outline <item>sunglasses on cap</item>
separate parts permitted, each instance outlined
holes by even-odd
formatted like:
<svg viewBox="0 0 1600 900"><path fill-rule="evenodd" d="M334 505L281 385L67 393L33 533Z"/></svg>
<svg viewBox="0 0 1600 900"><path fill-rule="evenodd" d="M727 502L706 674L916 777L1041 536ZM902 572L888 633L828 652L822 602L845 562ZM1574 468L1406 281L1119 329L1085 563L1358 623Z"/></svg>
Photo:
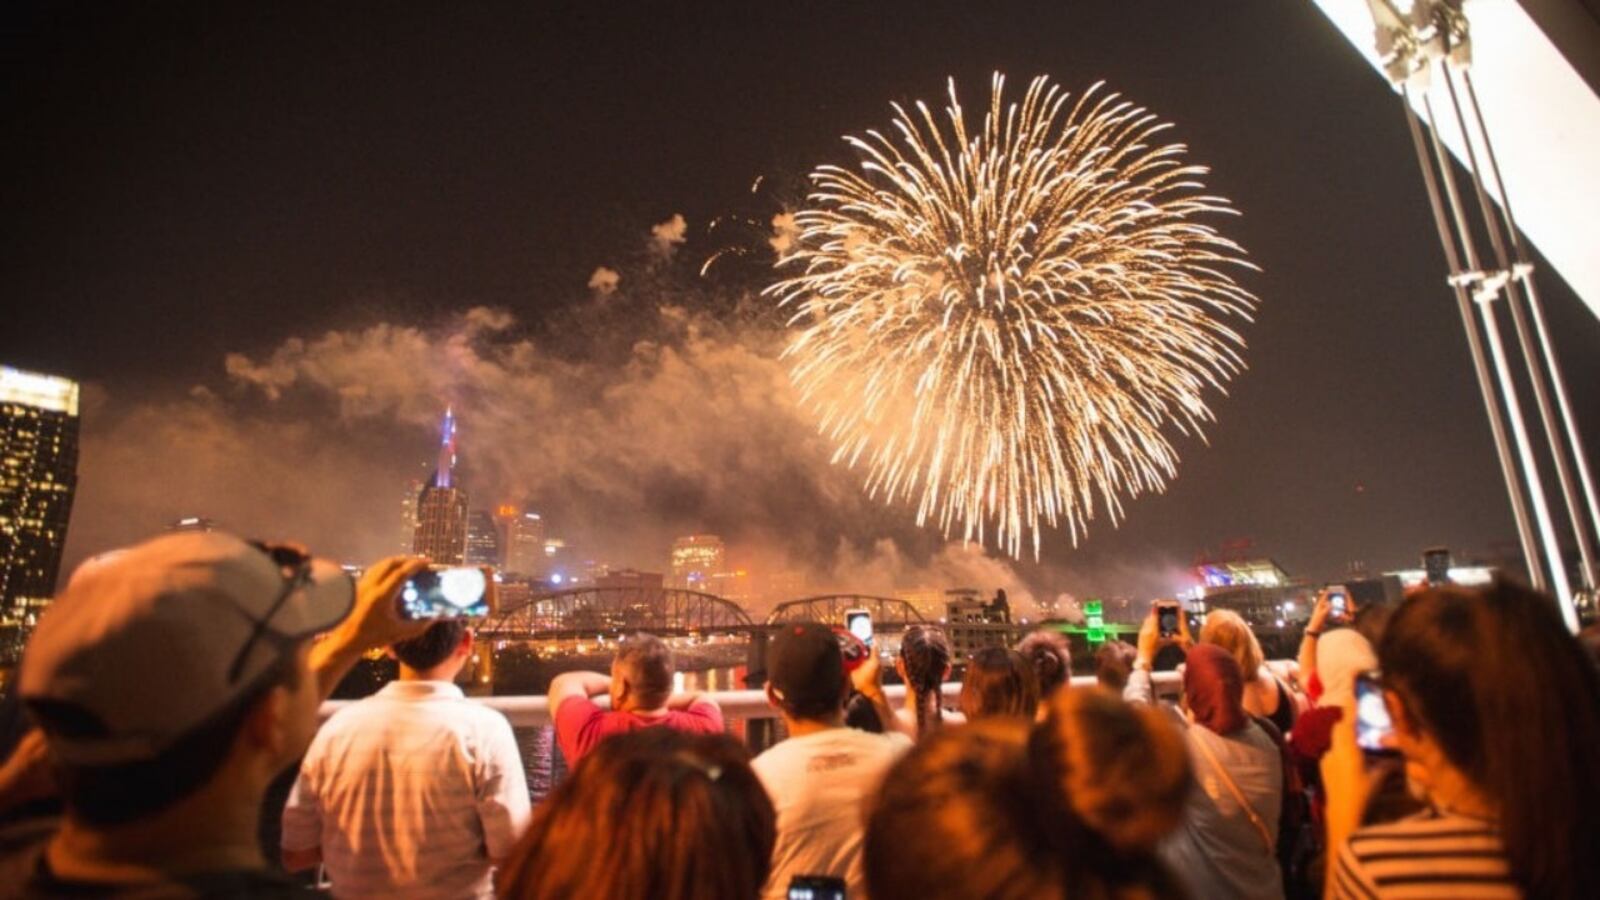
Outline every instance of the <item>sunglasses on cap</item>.
<svg viewBox="0 0 1600 900"><path fill-rule="evenodd" d="M228 680L230 684L237 682L243 673L243 669L249 653L256 643L266 636L269 624L292 594L310 582L312 557L303 550L290 545L265 543L260 541L248 541L250 545L263 553L277 566L283 584L278 594L263 616L256 620L249 637L238 652L228 670Z"/></svg>

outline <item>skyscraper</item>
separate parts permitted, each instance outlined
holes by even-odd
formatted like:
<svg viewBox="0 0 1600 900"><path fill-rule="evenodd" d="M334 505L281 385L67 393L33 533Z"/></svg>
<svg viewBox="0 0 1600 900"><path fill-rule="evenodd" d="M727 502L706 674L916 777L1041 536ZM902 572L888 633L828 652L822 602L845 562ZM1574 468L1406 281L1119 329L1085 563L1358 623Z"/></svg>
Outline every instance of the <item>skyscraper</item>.
<svg viewBox="0 0 1600 900"><path fill-rule="evenodd" d="M491 514L484 510L473 510L468 513L465 548L465 563L469 565L502 567L501 539L498 528Z"/></svg>
<svg viewBox="0 0 1600 900"><path fill-rule="evenodd" d="M78 450L78 385L69 379L0 367L0 486L0 665L14 663L39 613L54 592L74 496Z"/></svg>
<svg viewBox="0 0 1600 900"><path fill-rule="evenodd" d="M674 587L706 590L710 587L711 577L723 573L725 552L723 542L719 536L702 534L680 537L674 541L671 554L670 569Z"/></svg>
<svg viewBox="0 0 1600 900"><path fill-rule="evenodd" d="M502 506L501 511L505 524L505 567L508 572L541 579L549 564L545 553L545 526L540 514L533 512L523 512L514 506Z"/></svg>
<svg viewBox="0 0 1600 900"><path fill-rule="evenodd" d="M398 548L400 552L409 554L414 551L418 521L418 504L424 484L421 480L413 479L408 482L402 494L401 505L401 517Z"/></svg>
<svg viewBox="0 0 1600 900"><path fill-rule="evenodd" d="M468 499L466 493L453 485L453 470L456 459L456 428L452 410L448 408L441 426L441 440L437 467L429 483L420 493L417 506L417 523L412 551L439 565L461 565L465 562Z"/></svg>
<svg viewBox="0 0 1600 900"><path fill-rule="evenodd" d="M456 460L456 428L452 407L448 406L441 427L441 442L433 481L435 486L443 488L452 488L453 471Z"/></svg>

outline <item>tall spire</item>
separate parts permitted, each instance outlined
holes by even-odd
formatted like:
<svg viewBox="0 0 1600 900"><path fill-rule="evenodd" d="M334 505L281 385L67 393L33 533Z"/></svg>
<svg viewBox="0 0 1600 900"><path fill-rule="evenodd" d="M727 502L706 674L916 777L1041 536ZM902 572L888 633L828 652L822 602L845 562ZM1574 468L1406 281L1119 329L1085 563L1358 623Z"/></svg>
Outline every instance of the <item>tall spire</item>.
<svg viewBox="0 0 1600 900"><path fill-rule="evenodd" d="M453 407L448 406L441 426L441 441L435 477L435 486L445 488L452 487L453 468L456 460L456 432Z"/></svg>

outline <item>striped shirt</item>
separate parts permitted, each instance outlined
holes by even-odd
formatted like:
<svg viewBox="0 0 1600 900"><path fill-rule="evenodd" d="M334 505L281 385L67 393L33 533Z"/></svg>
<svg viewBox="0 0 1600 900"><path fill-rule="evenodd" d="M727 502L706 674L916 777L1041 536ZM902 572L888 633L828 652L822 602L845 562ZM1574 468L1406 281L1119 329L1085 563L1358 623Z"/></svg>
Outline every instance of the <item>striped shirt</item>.
<svg viewBox="0 0 1600 900"><path fill-rule="evenodd" d="M282 846L288 853L319 848L334 895L340 898L455 898L492 896L490 859L505 858L531 817L523 765L508 722L501 714L467 701L459 688L447 682L395 681L372 696L339 711L323 725L310 746L284 812Z"/></svg>
<svg viewBox="0 0 1600 900"><path fill-rule="evenodd" d="M1329 874L1331 898L1378 898L1396 900L1448 897L1475 898L1522 898L1522 893L1513 880L1500 837L1489 822L1431 811L1398 822L1360 828L1341 850Z"/></svg>

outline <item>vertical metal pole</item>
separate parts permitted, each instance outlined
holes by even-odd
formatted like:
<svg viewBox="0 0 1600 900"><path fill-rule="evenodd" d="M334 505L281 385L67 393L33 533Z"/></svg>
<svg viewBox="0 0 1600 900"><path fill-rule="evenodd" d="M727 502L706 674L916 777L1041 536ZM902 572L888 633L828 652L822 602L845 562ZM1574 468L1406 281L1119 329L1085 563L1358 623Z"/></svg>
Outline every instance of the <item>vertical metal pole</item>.
<svg viewBox="0 0 1600 900"><path fill-rule="evenodd" d="M1401 85L1402 102L1428 195L1433 216L1451 276L1449 281L1456 296L1481 395L1487 414L1525 559L1535 588L1545 590L1545 584L1537 558L1535 539L1526 512L1526 505L1509 447L1501 411L1488 370L1480 336L1471 309L1472 304L1460 279L1463 272L1454 239L1451 234L1433 167L1426 149L1418 117L1410 102L1409 89Z"/></svg>
<svg viewBox="0 0 1600 900"><path fill-rule="evenodd" d="M1597 566L1591 551L1591 542L1600 532L1600 512L1582 441L1571 412L1557 356L1548 336L1529 260L1517 227L1510 199L1502 180L1497 160L1475 93L1470 72L1464 70L1461 75L1488 163L1517 267L1513 272L1514 283L1522 287L1554 391L1566 440L1564 447L1551 410L1549 396L1535 362L1535 353L1517 304L1519 297L1513 291L1512 300L1523 350L1533 379L1543 424L1554 453L1562 489L1579 545L1585 590L1593 593L1597 586ZM1578 486L1574 485L1566 451L1569 447L1578 473ZM1493 218L1479 185L1479 193L1486 220ZM1580 487L1587 506L1587 519L1576 497ZM1509 265L1501 251L1501 266Z"/></svg>
<svg viewBox="0 0 1600 900"><path fill-rule="evenodd" d="M1514 381L1508 366L1495 317L1493 302L1498 297L1499 286L1486 284L1475 294L1505 405L1541 541L1544 546L1552 587L1569 628L1576 632L1577 621L1564 565L1546 501L1541 478L1522 415ZM1482 274L1482 268L1442 142L1430 101L1425 95L1424 103L1429 115L1435 152L1440 162L1440 177L1445 187L1455 225L1472 271ZM1464 123L1458 121L1463 137L1471 154ZM1529 559L1530 570L1536 567L1537 559Z"/></svg>

